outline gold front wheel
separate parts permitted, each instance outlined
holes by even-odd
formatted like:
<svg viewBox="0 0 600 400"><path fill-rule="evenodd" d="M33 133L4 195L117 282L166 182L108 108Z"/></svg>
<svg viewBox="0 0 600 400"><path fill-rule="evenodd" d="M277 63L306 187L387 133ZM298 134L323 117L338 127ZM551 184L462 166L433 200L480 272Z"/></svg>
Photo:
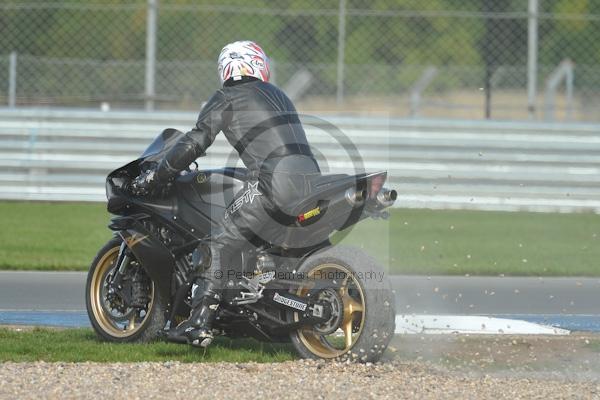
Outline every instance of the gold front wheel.
<svg viewBox="0 0 600 400"><path fill-rule="evenodd" d="M116 238L108 243L100 250L89 271L86 288L86 304L89 318L95 331L101 338L111 341L145 341L154 338L161 326L156 329L157 324L164 323L164 317L159 316L163 313L156 309L162 307L162 302L158 301L154 288L154 283L149 279L141 266L132 258L124 275L122 288L125 295L116 290L111 284L118 267L116 264L122 239ZM130 293L142 291L147 301L142 304L130 305L131 300ZM150 327L154 327L154 332L147 332Z"/></svg>

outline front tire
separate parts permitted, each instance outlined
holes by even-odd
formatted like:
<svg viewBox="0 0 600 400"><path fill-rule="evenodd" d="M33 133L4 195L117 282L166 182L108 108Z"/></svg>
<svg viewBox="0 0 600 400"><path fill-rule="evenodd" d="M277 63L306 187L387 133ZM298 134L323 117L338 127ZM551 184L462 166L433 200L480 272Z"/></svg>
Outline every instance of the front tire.
<svg viewBox="0 0 600 400"><path fill-rule="evenodd" d="M118 236L108 242L98 253L91 265L87 278L86 287L86 304L87 312L94 330L101 339L113 342L148 342L156 339L158 333L166 324L165 312L167 301L159 296L158 290L154 290L154 283L150 281L149 290L149 300L145 309L128 308L124 313L113 310L107 299L106 283L108 278L117 268L116 263L122 241Z"/></svg>
<svg viewBox="0 0 600 400"><path fill-rule="evenodd" d="M333 322L338 325L309 327L299 329L291 334L291 342L301 357L312 359L325 359L348 360L360 362L374 362L380 359L394 334L395 326L395 302L389 281L376 261L360 250L352 247L335 246L322 250L308 257L298 271L310 280L321 277L344 276L341 287L333 293L330 289L324 296L339 304L339 318ZM310 288L301 288L293 292L297 295L305 296ZM299 320L296 313L293 318Z"/></svg>

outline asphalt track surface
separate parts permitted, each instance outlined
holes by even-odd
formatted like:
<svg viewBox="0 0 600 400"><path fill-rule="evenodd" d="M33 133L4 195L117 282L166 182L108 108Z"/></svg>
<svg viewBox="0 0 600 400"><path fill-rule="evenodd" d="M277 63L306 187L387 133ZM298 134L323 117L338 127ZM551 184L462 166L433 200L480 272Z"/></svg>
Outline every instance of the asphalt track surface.
<svg viewBox="0 0 600 400"><path fill-rule="evenodd" d="M390 276L396 298L398 314L482 315L503 316L553 324L571 329L581 327L585 330L600 330L600 278L475 277L419 276ZM0 271L0 323L25 323L76 326L86 324L84 298L86 273L76 272ZM54 323L47 319L60 314L63 319L62 323Z"/></svg>

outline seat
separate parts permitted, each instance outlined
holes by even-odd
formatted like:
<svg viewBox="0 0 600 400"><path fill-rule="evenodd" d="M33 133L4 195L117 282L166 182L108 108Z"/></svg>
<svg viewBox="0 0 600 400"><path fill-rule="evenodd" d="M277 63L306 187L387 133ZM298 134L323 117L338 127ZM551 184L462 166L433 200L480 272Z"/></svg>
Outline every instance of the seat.
<svg viewBox="0 0 600 400"><path fill-rule="evenodd" d="M320 175L315 177L311 180L311 184L313 188L318 188L322 186L327 185L338 182L339 181L348 177L350 176L346 174L332 174L330 175Z"/></svg>
<svg viewBox="0 0 600 400"><path fill-rule="evenodd" d="M356 182L360 179L364 177L364 174L355 175L355 176L344 174L333 174L329 175L323 175L317 176L311 179L311 194L307 197L299 200L291 208L293 217L318 206L319 201L328 199L333 195L356 185Z"/></svg>

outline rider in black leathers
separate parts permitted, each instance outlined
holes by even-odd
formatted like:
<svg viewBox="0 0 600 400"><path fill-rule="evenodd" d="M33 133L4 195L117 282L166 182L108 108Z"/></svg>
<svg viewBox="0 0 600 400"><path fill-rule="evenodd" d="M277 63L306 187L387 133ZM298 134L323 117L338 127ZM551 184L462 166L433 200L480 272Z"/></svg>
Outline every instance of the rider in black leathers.
<svg viewBox="0 0 600 400"><path fill-rule="evenodd" d="M313 156L293 103L280 89L268 82L268 61L261 48L251 42L235 42L225 47L219 58L219 66L223 87L214 94L202 109L195 127L181 138L163 159L155 170L144 173L134 181L133 188L140 194L149 194L173 180L178 173L186 168L212 144L217 134L222 131L249 171L250 177L245 187L227 209L219 231L213 233L211 240L211 266L204 274L205 281L204 290L196 290L193 294L192 311L189 319L169 331L168 338L175 341L186 341L192 345L207 346L212 340L211 327L221 298L223 277L227 276L225 269L234 253L253 235L260 235L263 226L278 215L286 215L287 205L308 195L312 176L321 174L318 165Z"/></svg>

